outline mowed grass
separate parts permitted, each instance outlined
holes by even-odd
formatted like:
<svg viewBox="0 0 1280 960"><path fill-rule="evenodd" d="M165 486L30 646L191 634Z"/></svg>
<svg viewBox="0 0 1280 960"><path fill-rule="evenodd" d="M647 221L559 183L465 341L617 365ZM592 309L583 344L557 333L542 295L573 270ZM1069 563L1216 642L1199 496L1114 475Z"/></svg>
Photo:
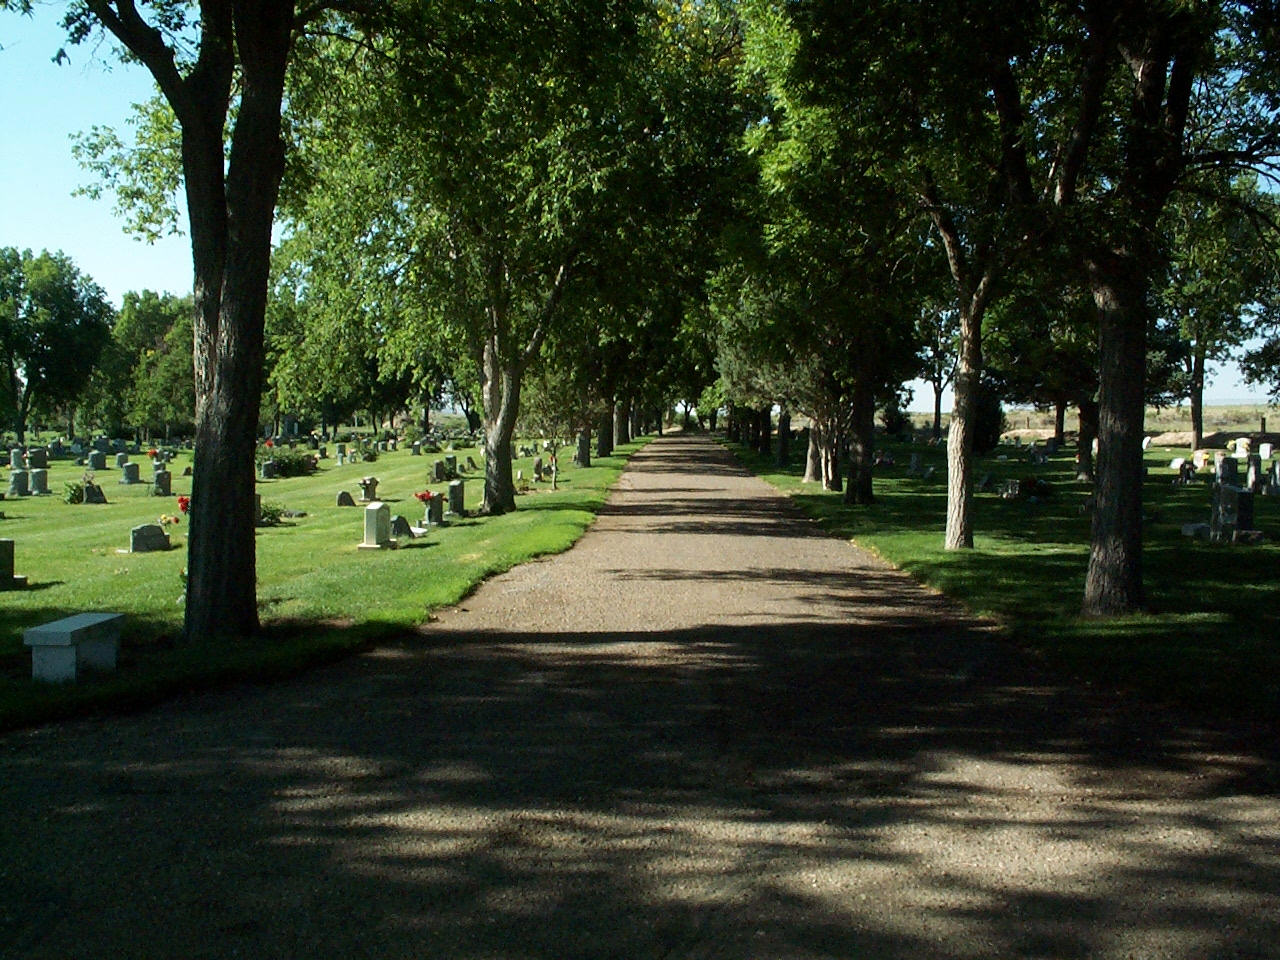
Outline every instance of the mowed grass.
<svg viewBox="0 0 1280 960"><path fill-rule="evenodd" d="M1255 496L1255 525L1270 538L1263 546L1208 544L1180 535L1183 523L1209 522L1211 485L1174 485L1170 460L1188 455L1185 449L1155 448L1146 451L1147 478L1144 487L1144 574L1148 611L1105 621L1079 617L1088 558L1091 516L1086 505L1090 487L1074 479L1074 449L1069 448L1042 467L1027 463L1025 447L1004 446L975 465L975 479L988 472L995 482L1032 477L1049 482L1053 495L1039 502L1002 499L997 492L977 494L975 505L975 550L943 550L946 496L945 449L921 444L887 444L896 465L877 469L874 485L877 502L871 507L843 506L840 494L801 483L804 449L797 449L785 469L741 447L734 448L743 463L784 492L833 534L851 539L915 577L1001 625L1006 634L1074 682L1130 692L1152 703L1271 720L1280 719L1280 497ZM907 475L912 452L936 469L931 479Z"/></svg>
<svg viewBox="0 0 1280 960"><path fill-rule="evenodd" d="M148 485L122 486L115 468L96 473L109 504L72 506L61 500L65 482L80 480L85 470L68 460L50 462L50 496L0 500L0 538L15 540L15 572L28 578L27 588L0 593L0 729L101 709L147 705L173 693L238 680L263 680L293 674L311 664L342 656L379 638L424 622L435 609L455 603L487 577L535 557L568 549L588 527L630 455L647 441L642 438L583 470L570 464L571 451L563 451L557 492L548 483L532 484L513 515L458 519L394 550L360 550L364 509L335 506L340 489L360 498L359 478L377 476L379 498L416 527L425 513L414 492L427 489L443 494L448 484L425 481L432 463L446 454L412 455L407 449L381 454L377 462L340 465L328 458L312 476L257 482L264 503L307 514L257 531L258 604L264 633L248 641L203 647L180 643L186 538L185 521L168 528L174 549L161 553L128 554L131 527L179 513L175 497L191 493L189 477L180 476L190 457L179 455L173 465L173 497L154 497ZM72 685L51 686L30 680L30 653L22 644L23 629L90 610L127 614L118 672ZM467 510L478 507L483 481L482 472L463 470ZM460 466L471 456L482 465L477 449L457 449ZM522 458L514 466L531 477L532 458ZM144 453L140 475L146 480L152 471ZM0 476L7 490L7 469Z"/></svg>

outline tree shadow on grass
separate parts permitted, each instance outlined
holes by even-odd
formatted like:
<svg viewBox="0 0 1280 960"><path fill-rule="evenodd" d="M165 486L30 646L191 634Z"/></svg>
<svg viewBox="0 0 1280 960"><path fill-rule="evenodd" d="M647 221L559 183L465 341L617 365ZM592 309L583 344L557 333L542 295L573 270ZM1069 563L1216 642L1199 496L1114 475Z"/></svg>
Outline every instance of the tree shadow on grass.
<svg viewBox="0 0 1280 960"><path fill-rule="evenodd" d="M779 624L657 632L555 633L535 643L520 633L423 631L296 683L213 694L114 722L34 731L0 740L0 799L10 811L41 811L0 821L0 856L22 883L0 885L0 940L24 958L136 955L138 944L163 942L169 955L493 958L846 957L923 958L1153 955L1186 958L1272 955L1280 930L1280 865L1274 856L1278 801L1259 792L1259 771L1275 768L1275 741L1244 743L1051 681L1007 647L985 636L887 615L873 625Z"/></svg>

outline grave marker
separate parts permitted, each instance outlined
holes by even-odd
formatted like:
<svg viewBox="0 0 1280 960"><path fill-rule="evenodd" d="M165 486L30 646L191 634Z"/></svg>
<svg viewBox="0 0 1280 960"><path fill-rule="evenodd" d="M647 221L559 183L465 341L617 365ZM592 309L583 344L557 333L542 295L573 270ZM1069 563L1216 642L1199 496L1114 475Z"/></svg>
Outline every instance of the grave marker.
<svg viewBox="0 0 1280 960"><path fill-rule="evenodd" d="M23 469L14 469L10 475L10 480L7 495L11 497L24 497L29 495L29 475L27 471Z"/></svg>
<svg viewBox="0 0 1280 960"><path fill-rule="evenodd" d="M15 542L11 539L0 539L0 591L4 591L24 588L27 584L27 577L14 574Z"/></svg>
<svg viewBox="0 0 1280 960"><path fill-rule="evenodd" d="M166 551L170 548L170 539L161 524L149 523L134 527L131 531L130 553Z"/></svg>
<svg viewBox="0 0 1280 960"><path fill-rule="evenodd" d="M390 532L393 539L398 540L412 540L415 535L411 526L405 518L400 515L395 515L391 517L390 526Z"/></svg>
<svg viewBox="0 0 1280 960"><path fill-rule="evenodd" d="M48 470L41 468L34 468L29 471L31 490L31 494L37 496L46 496L50 494L48 483Z"/></svg>
<svg viewBox="0 0 1280 960"><path fill-rule="evenodd" d="M140 482L139 471L139 466L137 463L129 462L124 464L122 468L123 474L119 482L126 485L132 485Z"/></svg>
<svg viewBox="0 0 1280 960"><path fill-rule="evenodd" d="M385 503L374 501L367 506L364 513L364 539L359 545L359 549L394 549L397 545L396 541L392 539L390 531L390 515L389 508Z"/></svg>
<svg viewBox="0 0 1280 960"><path fill-rule="evenodd" d="M153 482L153 494L157 496L162 496L167 497L171 495L171 473L167 470L157 470L154 475Z"/></svg>
<svg viewBox="0 0 1280 960"><path fill-rule="evenodd" d="M46 448L42 447L28 449L27 458L27 463L29 468L48 469L48 452Z"/></svg>
<svg viewBox="0 0 1280 960"><path fill-rule="evenodd" d="M460 480L454 480L448 484L448 492L449 514L456 516L465 516L464 501L464 481Z"/></svg>
<svg viewBox="0 0 1280 960"><path fill-rule="evenodd" d="M336 506L340 507L347 506L353 507L357 505L351 494L347 490L342 490L337 494L336 501Z"/></svg>
<svg viewBox="0 0 1280 960"><path fill-rule="evenodd" d="M115 459L116 467L122 469L131 461L127 452L121 452L116 455Z"/></svg>
<svg viewBox="0 0 1280 960"><path fill-rule="evenodd" d="M99 450L92 450L89 455L87 461L89 469L96 470L106 470L106 453Z"/></svg>

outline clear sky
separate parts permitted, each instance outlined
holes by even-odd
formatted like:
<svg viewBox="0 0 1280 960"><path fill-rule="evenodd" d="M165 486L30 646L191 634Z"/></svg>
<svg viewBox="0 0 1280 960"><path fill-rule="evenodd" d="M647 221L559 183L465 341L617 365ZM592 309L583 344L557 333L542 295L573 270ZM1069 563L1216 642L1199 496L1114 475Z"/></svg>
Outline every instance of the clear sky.
<svg viewBox="0 0 1280 960"><path fill-rule="evenodd" d="M150 98L154 89L149 75L143 67L118 63L106 45L67 47L71 60L57 65L52 58L64 42L58 22L63 4L38 5L33 18L0 11L0 90L4 91L0 125L0 246L64 252L105 290L118 307L125 291L147 289L185 295L192 287L191 253L186 236L169 237L150 245L124 234L109 197L97 201L71 194L92 179L72 158L70 136L96 125L116 127L127 141L126 121L131 104ZM1206 393L1206 403L1266 402L1265 392L1245 385L1233 364L1218 371ZM915 383L912 409L932 410L932 394L927 384Z"/></svg>

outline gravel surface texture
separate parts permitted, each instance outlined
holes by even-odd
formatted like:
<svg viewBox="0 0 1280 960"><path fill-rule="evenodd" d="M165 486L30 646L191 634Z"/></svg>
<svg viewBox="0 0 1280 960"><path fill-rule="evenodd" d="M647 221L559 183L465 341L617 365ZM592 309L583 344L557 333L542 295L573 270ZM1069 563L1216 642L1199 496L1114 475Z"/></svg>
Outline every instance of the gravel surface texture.
<svg viewBox="0 0 1280 960"><path fill-rule="evenodd" d="M951 604L846 543L824 535L710 441L675 435L641 450L591 531L570 553L513 569L402 641L282 684L193 696L135 716L55 725L0 738L0 956L30 958L715 958L1280 958L1280 816L1273 731L1199 726L1054 679Z"/></svg>

